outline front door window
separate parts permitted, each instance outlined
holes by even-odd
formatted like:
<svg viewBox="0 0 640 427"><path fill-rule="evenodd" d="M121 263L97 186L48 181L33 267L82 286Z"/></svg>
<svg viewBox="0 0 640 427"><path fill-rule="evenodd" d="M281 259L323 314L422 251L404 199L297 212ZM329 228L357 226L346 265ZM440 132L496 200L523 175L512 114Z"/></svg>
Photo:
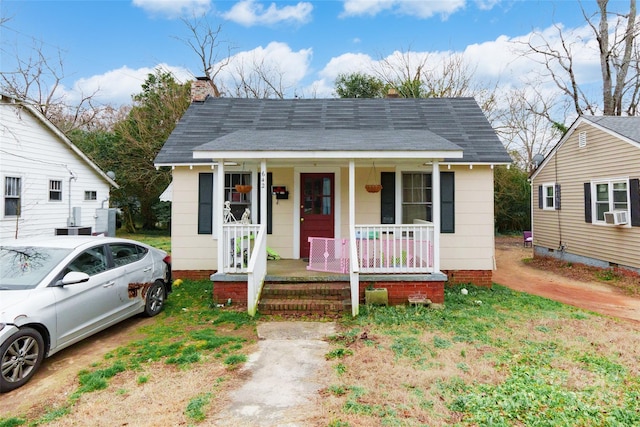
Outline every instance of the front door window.
<svg viewBox="0 0 640 427"><path fill-rule="evenodd" d="M334 238L334 175L331 173L309 173L307 174L301 174L301 195L300 218L300 255L303 259L308 257L310 248L309 237L315 237Z"/></svg>

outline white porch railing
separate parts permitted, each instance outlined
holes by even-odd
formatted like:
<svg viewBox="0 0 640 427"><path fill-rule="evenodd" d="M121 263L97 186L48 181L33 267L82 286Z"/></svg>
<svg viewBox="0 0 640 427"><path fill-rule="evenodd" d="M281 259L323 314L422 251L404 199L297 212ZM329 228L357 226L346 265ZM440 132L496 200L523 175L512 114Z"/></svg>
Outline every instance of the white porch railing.
<svg viewBox="0 0 640 427"><path fill-rule="evenodd" d="M405 225L355 225L355 243L360 273L434 273L434 224L407 224Z"/></svg>
<svg viewBox="0 0 640 427"><path fill-rule="evenodd" d="M266 226L262 225L259 229L254 245L249 258L247 283L248 287L248 298L247 302L249 315L254 316L256 312L267 271L267 239Z"/></svg>
<svg viewBox="0 0 640 427"><path fill-rule="evenodd" d="M232 223L223 225L222 247L218 249L223 251L223 258L224 262L222 267L223 273L247 273L255 242L260 230L260 225L248 224ZM266 250L265 252L265 263L266 261Z"/></svg>

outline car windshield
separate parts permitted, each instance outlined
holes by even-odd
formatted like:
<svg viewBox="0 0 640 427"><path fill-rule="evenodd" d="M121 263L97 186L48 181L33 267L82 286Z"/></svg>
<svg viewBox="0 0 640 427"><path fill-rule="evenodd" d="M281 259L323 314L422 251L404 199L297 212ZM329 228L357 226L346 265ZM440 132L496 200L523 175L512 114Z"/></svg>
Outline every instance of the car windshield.
<svg viewBox="0 0 640 427"><path fill-rule="evenodd" d="M71 249L32 247L8 246L0 246L0 290L7 290L30 289L35 288L43 279L50 272L73 250Z"/></svg>

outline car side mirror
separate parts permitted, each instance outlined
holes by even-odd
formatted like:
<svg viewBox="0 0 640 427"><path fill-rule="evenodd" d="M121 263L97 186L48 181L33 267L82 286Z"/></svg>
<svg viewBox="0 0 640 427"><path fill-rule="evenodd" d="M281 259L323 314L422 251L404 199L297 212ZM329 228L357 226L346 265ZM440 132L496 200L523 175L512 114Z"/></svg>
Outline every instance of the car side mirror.
<svg viewBox="0 0 640 427"><path fill-rule="evenodd" d="M90 278L89 274L82 272L77 272L73 271L68 273L60 280L56 284L56 286L62 286L80 283L87 282Z"/></svg>

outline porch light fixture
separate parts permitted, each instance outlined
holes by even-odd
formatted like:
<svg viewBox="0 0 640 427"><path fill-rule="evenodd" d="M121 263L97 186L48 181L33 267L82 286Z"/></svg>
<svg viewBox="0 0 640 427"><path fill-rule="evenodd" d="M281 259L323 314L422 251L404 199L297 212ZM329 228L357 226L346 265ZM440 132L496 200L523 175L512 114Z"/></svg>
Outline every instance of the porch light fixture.
<svg viewBox="0 0 640 427"><path fill-rule="evenodd" d="M370 170L366 185L365 186L366 191L370 193L378 193L383 188L381 184L379 183L378 178L377 172L375 166L375 162L373 162L373 165L371 170ZM371 177L373 173L373 179L372 181Z"/></svg>

